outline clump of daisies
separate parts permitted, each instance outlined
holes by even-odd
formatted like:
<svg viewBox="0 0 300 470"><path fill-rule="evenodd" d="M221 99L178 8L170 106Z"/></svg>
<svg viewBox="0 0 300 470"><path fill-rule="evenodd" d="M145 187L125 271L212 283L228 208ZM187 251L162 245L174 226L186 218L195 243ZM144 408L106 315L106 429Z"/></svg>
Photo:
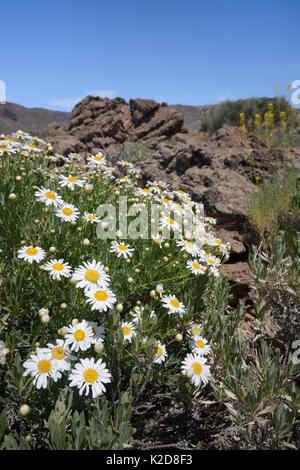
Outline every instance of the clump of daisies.
<svg viewBox="0 0 300 470"><path fill-rule="evenodd" d="M203 214L201 205L194 202L189 194L162 181L148 181L142 188L138 184L141 171L126 159L117 161L117 171L110 163L110 156L104 151L84 158L79 154L59 155L43 140L18 131L9 138L0 138L1 175L0 184L5 183L3 217L7 222L7 253L14 253L14 270L19 268L25 282L19 290L28 295L28 301L23 302L32 342L24 363L24 375L32 377L34 386L40 389L47 388L51 381L65 381L72 388L77 388L80 394L94 398L109 390L113 400L119 393L118 386L133 390L151 383L152 377L184 374L195 386L206 384L210 377L209 359L212 346L202 333L199 314L192 311L186 297L192 286L206 286L220 275L220 267L229 255L229 247L216 237L213 230L216 220ZM127 197L128 211L138 217L147 211L149 226L146 236L129 237L124 228L118 221L120 197ZM109 217L104 217L99 208L105 204L114 209ZM10 263L5 263L9 278ZM22 214L22 224L15 224ZM157 212L152 214L152 206Z"/></svg>

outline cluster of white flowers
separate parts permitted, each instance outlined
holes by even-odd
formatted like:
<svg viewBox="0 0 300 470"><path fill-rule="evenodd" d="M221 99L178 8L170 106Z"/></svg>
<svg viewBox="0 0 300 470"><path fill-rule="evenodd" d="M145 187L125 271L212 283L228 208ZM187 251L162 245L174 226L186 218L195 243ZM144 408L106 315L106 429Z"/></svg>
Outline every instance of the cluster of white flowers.
<svg viewBox="0 0 300 470"><path fill-rule="evenodd" d="M64 329L65 336L63 340L58 339L55 344L47 344L47 348L36 348L36 354L31 354L29 359L23 363L25 369L24 376L30 376L34 377L33 383L38 389L43 388L47 388L49 378L56 382L61 378L63 373L68 373L69 387L77 387L81 396L84 392L87 396L91 390L93 399L105 392L105 385L111 381L111 375L102 359L95 360L93 357L89 358L81 358L73 367L72 363L77 360L76 356L72 355L72 352L86 351L93 345L97 346L104 341L104 328L94 322L88 322L84 320L80 322L73 320L72 324Z"/></svg>

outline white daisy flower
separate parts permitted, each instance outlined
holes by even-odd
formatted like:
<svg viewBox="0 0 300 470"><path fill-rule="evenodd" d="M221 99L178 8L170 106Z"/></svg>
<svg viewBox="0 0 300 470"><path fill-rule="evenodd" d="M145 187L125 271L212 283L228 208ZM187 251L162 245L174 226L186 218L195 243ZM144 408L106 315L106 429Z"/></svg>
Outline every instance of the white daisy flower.
<svg viewBox="0 0 300 470"><path fill-rule="evenodd" d="M155 355L153 362L157 364L160 364L166 360L167 354L165 345L162 345L159 341L158 343Z"/></svg>
<svg viewBox="0 0 300 470"><path fill-rule="evenodd" d="M106 164L106 160L102 153L100 151L98 154L90 156L87 159L87 161L90 165L95 166L101 165L105 166Z"/></svg>
<svg viewBox="0 0 300 470"><path fill-rule="evenodd" d="M92 391L92 397L95 398L100 395L106 391L104 384L111 382L111 375L106 367L106 364L100 359L95 362L94 358L88 358L84 359L81 359L79 363L76 364L74 368L71 372L69 377L70 383L70 387L77 387L79 390L79 394L82 395L84 391L86 396L90 393L90 388Z"/></svg>
<svg viewBox="0 0 300 470"><path fill-rule="evenodd" d="M202 274L206 271L207 267L201 264L200 264L198 260L189 260L187 263L187 268L191 270L194 275Z"/></svg>
<svg viewBox="0 0 300 470"><path fill-rule="evenodd" d="M208 354L211 350L211 349L206 339L201 336L197 335L198 336L193 336L189 343L192 352L197 353L200 355L204 355Z"/></svg>
<svg viewBox="0 0 300 470"><path fill-rule="evenodd" d="M94 334L91 328L85 320L83 320L79 323L75 320L73 320L71 325L65 328L66 332L65 337L65 344L66 346L70 345L70 349L73 351L78 352L79 350L84 351L88 349L92 345L94 338Z"/></svg>
<svg viewBox="0 0 300 470"><path fill-rule="evenodd" d="M127 245L122 242L113 241L111 244L110 252L118 254L117 255L117 257L121 257L122 256L126 259L132 256L132 252L135 250L132 248L130 248L130 245Z"/></svg>
<svg viewBox="0 0 300 470"><path fill-rule="evenodd" d="M18 250L18 258L23 259L31 264L32 264L33 261L39 262L44 259L44 258L46 254L44 250L42 248L38 247L29 246L25 246Z"/></svg>
<svg viewBox="0 0 300 470"><path fill-rule="evenodd" d="M199 324L193 324L191 328L190 333L193 336L199 336L202 330L202 326Z"/></svg>
<svg viewBox="0 0 300 470"><path fill-rule="evenodd" d="M79 215L79 211L74 205L70 204L63 203L57 210L55 214L56 214L56 216L61 218L64 222L75 222Z"/></svg>
<svg viewBox="0 0 300 470"><path fill-rule="evenodd" d="M26 370L23 374L24 377L30 375L34 378L33 383L38 389L43 388L47 388L48 377L52 379L56 382L61 377L61 373L57 369L52 360L49 360L49 352L45 352L45 350L37 347L36 351L36 355L30 355L30 359L24 362L23 366Z"/></svg>
<svg viewBox="0 0 300 470"><path fill-rule="evenodd" d="M110 281L110 277L106 273L103 265L99 262L94 260L91 262L83 262L83 265L75 269L72 278L75 281L79 281L76 283L76 287L79 288L89 289L95 286L99 288L107 288Z"/></svg>
<svg viewBox="0 0 300 470"><path fill-rule="evenodd" d="M137 188L136 190L136 194L138 194L138 195L146 197L146 196L150 196L152 195L150 189L146 188Z"/></svg>
<svg viewBox="0 0 300 470"><path fill-rule="evenodd" d="M163 307L168 309L169 310L169 314L176 313L177 313L181 316L185 311L185 307L183 303L179 301L178 300L174 295L170 295L166 296L166 295L161 297L161 299Z"/></svg>
<svg viewBox="0 0 300 470"><path fill-rule="evenodd" d="M47 344L49 349L45 349L45 352L48 352L50 361L51 360L58 370L62 371L66 371L70 369L70 365L71 361L75 359L75 357L71 355L70 351L64 340L57 339L55 344L50 344L52 343Z"/></svg>
<svg viewBox="0 0 300 470"><path fill-rule="evenodd" d="M209 253L206 253L201 256L201 259L207 263L208 265L212 267L216 267L221 265L221 260L218 258L214 256Z"/></svg>
<svg viewBox="0 0 300 470"><path fill-rule="evenodd" d="M54 207L58 207L59 205L63 204L63 199L54 191L47 189L43 188L39 188L35 193L35 197L36 197L38 201L45 203L47 207L48 206L53 205Z"/></svg>
<svg viewBox="0 0 300 470"><path fill-rule="evenodd" d="M94 286L85 292L87 298L86 302L91 304L91 310L98 310L101 312L113 308L113 306L117 300L114 294L110 289L106 288L101 288Z"/></svg>
<svg viewBox="0 0 300 470"><path fill-rule="evenodd" d="M202 384L200 383L207 384L210 377L211 376L210 371L210 367L206 363L207 361L205 357L196 353L189 353L184 360L181 367L182 374L186 375L190 379L191 383L197 387Z"/></svg>
<svg viewBox="0 0 300 470"><path fill-rule="evenodd" d="M121 325L123 336L124 341L128 340L130 343L132 339L136 334L136 332L135 325L131 322L123 322Z"/></svg>
<svg viewBox="0 0 300 470"><path fill-rule="evenodd" d="M92 328L93 336L94 334L92 342L95 344L96 343L99 341L103 342L105 337L104 332L105 332L105 328L97 323L95 322L90 322L92 321L88 322L88 326L89 326Z"/></svg>
<svg viewBox="0 0 300 470"><path fill-rule="evenodd" d="M162 236L157 234L158 235L152 235L152 238L155 244L156 243L161 249L162 245L162 242L163 244L164 238Z"/></svg>
<svg viewBox="0 0 300 470"><path fill-rule="evenodd" d="M59 184L63 187L67 186L69 189L74 190L75 188L75 186L82 187L83 187L85 183L84 180L81 180L76 177L71 175L67 177L62 175L60 177L61 180Z"/></svg>
<svg viewBox="0 0 300 470"><path fill-rule="evenodd" d="M128 176L125 176L121 177L118 181L118 182L124 184L122 183L126 183L131 184L131 180Z"/></svg>
<svg viewBox="0 0 300 470"><path fill-rule="evenodd" d="M161 229L166 228L164 227L171 229L172 231L176 231L180 229L180 227L178 223L172 218L167 216L165 216L160 219L160 225Z"/></svg>
<svg viewBox="0 0 300 470"><path fill-rule="evenodd" d="M88 222L92 223L96 223L100 222L100 218L95 215L96 214L85 212L83 218L85 220Z"/></svg>
<svg viewBox="0 0 300 470"><path fill-rule="evenodd" d="M200 250L198 246L193 242L189 240L176 240L176 245L179 247L181 247L181 251L184 251L190 254L195 257L200 255Z"/></svg>
<svg viewBox="0 0 300 470"><path fill-rule="evenodd" d="M220 277L220 273L217 267L210 267L209 269L209 273L214 277Z"/></svg>
<svg viewBox="0 0 300 470"><path fill-rule="evenodd" d="M44 269L49 272L52 278L55 279L61 278L61 276L66 277L70 277L72 272L72 269L68 263L65 263L63 259L55 259L46 263Z"/></svg>
<svg viewBox="0 0 300 470"><path fill-rule="evenodd" d="M130 161L124 160L120 160L122 161L119 161L116 163L123 167L131 167L133 166L132 163L128 162Z"/></svg>

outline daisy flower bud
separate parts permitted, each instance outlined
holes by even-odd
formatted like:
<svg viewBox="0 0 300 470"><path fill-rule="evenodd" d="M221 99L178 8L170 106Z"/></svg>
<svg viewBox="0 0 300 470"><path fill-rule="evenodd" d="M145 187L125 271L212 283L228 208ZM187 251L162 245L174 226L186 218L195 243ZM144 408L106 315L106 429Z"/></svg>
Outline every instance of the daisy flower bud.
<svg viewBox="0 0 300 470"><path fill-rule="evenodd" d="M90 243L89 239L84 239L82 243L84 246L89 246L90 244Z"/></svg>
<svg viewBox="0 0 300 470"><path fill-rule="evenodd" d="M129 284L133 283L134 281L132 277L129 277L127 281L128 281Z"/></svg>
<svg viewBox="0 0 300 470"><path fill-rule="evenodd" d="M116 309L118 312L122 312L123 310L123 305L121 304L117 304Z"/></svg>
<svg viewBox="0 0 300 470"><path fill-rule="evenodd" d="M66 309L67 308L67 304L65 303L61 303L60 307L62 308L60 309Z"/></svg>
<svg viewBox="0 0 300 470"><path fill-rule="evenodd" d="M16 200L17 197L15 193L11 193L8 197L9 200L12 201Z"/></svg>
<svg viewBox="0 0 300 470"><path fill-rule="evenodd" d="M17 175L15 179L17 180L15 181L19 181L18 182L22 180L22 177L18 175L18 177Z"/></svg>
<svg viewBox="0 0 300 470"><path fill-rule="evenodd" d="M183 338L182 334L178 333L179 334L176 334L175 338L177 342L181 342Z"/></svg>
<svg viewBox="0 0 300 470"><path fill-rule="evenodd" d="M101 340L97 341L94 345L94 349L96 353L100 353L104 350L104 346L102 341Z"/></svg>
<svg viewBox="0 0 300 470"><path fill-rule="evenodd" d="M103 231L107 231L109 226L109 223L107 222L102 222L100 226Z"/></svg>
<svg viewBox="0 0 300 470"><path fill-rule="evenodd" d="M170 248L170 244L167 242L165 243L164 244L165 249L166 248Z"/></svg>
<svg viewBox="0 0 300 470"><path fill-rule="evenodd" d="M46 308L41 308L38 312L38 313L40 317L46 315L50 314L49 313L49 310Z"/></svg>
<svg viewBox="0 0 300 470"><path fill-rule="evenodd" d="M23 245L27 244L26 243L26 241L25 240L21 240L20 244Z"/></svg>
<svg viewBox="0 0 300 470"><path fill-rule="evenodd" d="M46 325L47 324L50 322L50 316L47 314L44 315L40 317L42 323Z"/></svg>
<svg viewBox="0 0 300 470"><path fill-rule="evenodd" d="M61 327L63 328L58 329L58 331L57 331L60 336L65 336L67 333L67 328L65 327Z"/></svg>
<svg viewBox="0 0 300 470"><path fill-rule="evenodd" d="M19 409L19 413L21 416L25 416L29 414L30 410L30 408L27 404L23 404Z"/></svg>
<svg viewBox="0 0 300 470"><path fill-rule="evenodd" d="M53 246L52 245L49 249L50 254L51 253L54 253L56 250L57 249Z"/></svg>
<svg viewBox="0 0 300 470"><path fill-rule="evenodd" d="M157 291L153 290L151 291L150 292L150 296L154 298L156 296L156 292Z"/></svg>

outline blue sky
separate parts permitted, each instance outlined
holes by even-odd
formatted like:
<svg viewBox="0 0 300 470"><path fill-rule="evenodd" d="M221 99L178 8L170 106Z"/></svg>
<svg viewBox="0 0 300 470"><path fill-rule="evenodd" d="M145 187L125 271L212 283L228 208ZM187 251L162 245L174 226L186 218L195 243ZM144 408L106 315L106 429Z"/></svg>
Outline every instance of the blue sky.
<svg viewBox="0 0 300 470"><path fill-rule="evenodd" d="M195 0L87 0L83 1L71 0L2 0L0 6L1 21L0 38L1 49L0 80L5 80L8 101L31 107L43 107L65 111L70 110L76 102L89 94L97 94L110 97L121 96L127 100L137 97L184 104L198 105L216 103L226 99L235 99L256 96L274 96L275 85L280 83L283 93L286 85L300 78L300 51L299 46L300 0L207 1Z"/></svg>

